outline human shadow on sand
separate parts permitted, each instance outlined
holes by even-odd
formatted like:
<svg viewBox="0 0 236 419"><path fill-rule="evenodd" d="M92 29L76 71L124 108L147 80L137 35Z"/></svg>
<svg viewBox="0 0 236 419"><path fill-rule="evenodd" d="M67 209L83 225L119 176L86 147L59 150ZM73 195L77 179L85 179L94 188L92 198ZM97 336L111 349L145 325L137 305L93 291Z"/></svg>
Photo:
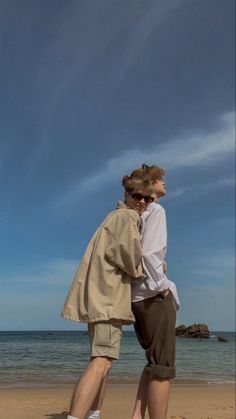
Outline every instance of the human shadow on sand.
<svg viewBox="0 0 236 419"><path fill-rule="evenodd" d="M65 412L58 413L54 413L46 414L45 417L47 419L66 419L67 417L68 414L69 416L69 411L63 411Z"/></svg>

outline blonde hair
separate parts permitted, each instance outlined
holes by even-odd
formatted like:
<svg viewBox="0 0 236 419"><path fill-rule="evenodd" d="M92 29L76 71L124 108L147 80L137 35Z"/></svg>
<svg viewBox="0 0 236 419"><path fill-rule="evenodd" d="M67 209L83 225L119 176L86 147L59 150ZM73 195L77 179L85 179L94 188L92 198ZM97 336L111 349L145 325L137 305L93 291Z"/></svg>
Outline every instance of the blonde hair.
<svg viewBox="0 0 236 419"><path fill-rule="evenodd" d="M126 192L132 193L135 190L145 190L147 194L152 194L153 192L153 183L149 175L148 175L144 173L140 173L136 176L130 175L132 176L125 175L122 179L122 184Z"/></svg>
<svg viewBox="0 0 236 419"><path fill-rule="evenodd" d="M149 166L143 163L141 167L136 169L131 173L130 177L135 177L145 175L149 176L150 179L152 183L154 183L158 180L162 180L166 173L164 169L159 167L155 165Z"/></svg>

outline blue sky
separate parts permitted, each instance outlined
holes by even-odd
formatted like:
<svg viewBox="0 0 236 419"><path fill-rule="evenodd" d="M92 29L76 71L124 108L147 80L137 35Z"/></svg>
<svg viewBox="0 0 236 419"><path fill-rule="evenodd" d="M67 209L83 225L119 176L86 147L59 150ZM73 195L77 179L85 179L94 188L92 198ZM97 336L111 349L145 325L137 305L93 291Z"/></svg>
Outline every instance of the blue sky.
<svg viewBox="0 0 236 419"><path fill-rule="evenodd" d="M177 283L182 304L177 323L207 322L211 330L234 330L234 158L235 116L234 81L234 0L208 0L139 0L120 1L108 0L91 1L79 0L62 1L0 0L0 187L1 195L0 218L0 330L13 330L76 329L79 325L60 319L60 310L80 259L93 232L107 213L114 208L116 200L122 198L121 177L143 163L158 164L166 169L168 195L161 202L166 209L168 222L168 277Z"/></svg>

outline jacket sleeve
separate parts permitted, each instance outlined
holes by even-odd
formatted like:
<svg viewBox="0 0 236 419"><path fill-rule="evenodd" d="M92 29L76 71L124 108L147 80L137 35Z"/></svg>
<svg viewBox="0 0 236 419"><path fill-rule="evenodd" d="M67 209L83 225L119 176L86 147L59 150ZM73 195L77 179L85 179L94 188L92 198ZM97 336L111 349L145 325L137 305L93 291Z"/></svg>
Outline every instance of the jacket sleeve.
<svg viewBox="0 0 236 419"><path fill-rule="evenodd" d="M146 277L143 271L142 264L141 265L142 254L139 234L138 227L138 222L132 218L129 214L120 214L118 212L111 229L106 226L104 227L108 229L111 236L110 245L106 250L105 255L110 262L125 272L130 276L134 278L138 278L143 279Z"/></svg>

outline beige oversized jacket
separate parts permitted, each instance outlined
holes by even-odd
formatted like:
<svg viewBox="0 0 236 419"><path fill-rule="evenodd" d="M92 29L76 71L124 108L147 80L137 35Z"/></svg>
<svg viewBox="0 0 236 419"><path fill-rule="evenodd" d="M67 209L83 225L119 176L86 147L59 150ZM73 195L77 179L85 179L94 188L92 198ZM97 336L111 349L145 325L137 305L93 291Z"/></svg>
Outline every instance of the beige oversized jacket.
<svg viewBox="0 0 236 419"><path fill-rule="evenodd" d="M91 322L118 319L122 320L123 324L130 324L134 322L134 318L131 308L131 279L140 277L140 281L145 278L141 264L141 249L139 233L139 228L140 218L134 210L127 208L124 204L120 204L117 209L108 215L95 233L88 245L78 269L73 282L66 299L62 312L62 316L67 319L82 322Z"/></svg>

